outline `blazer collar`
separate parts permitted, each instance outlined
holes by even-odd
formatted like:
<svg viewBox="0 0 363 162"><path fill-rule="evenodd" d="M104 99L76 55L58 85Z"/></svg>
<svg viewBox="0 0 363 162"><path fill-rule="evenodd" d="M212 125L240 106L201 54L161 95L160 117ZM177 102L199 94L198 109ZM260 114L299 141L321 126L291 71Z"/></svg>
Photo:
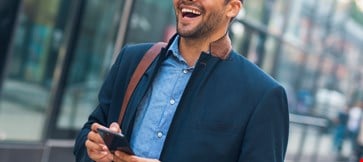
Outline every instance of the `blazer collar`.
<svg viewBox="0 0 363 162"><path fill-rule="evenodd" d="M228 35L229 34L225 34L224 36L219 39L215 41L210 43L209 48L210 53L211 55L219 58L223 60L227 59L232 49L231 41Z"/></svg>

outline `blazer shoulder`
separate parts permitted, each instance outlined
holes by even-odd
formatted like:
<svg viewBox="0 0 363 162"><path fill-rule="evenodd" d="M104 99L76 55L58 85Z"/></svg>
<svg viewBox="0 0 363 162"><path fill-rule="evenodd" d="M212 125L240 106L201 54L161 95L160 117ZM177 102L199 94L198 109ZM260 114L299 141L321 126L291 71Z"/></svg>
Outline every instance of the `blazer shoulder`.
<svg viewBox="0 0 363 162"><path fill-rule="evenodd" d="M130 44L124 45L126 46L122 49L125 50L126 50L130 52L130 53L134 53L137 54L135 53L143 54L156 43L140 43L138 44Z"/></svg>
<svg viewBox="0 0 363 162"><path fill-rule="evenodd" d="M264 89L269 89L281 86L282 85L269 74L265 72L265 71L255 64L240 54L235 51L233 51L230 57L234 60L238 67L239 71L238 73L244 78L245 84L246 84L257 89L259 88ZM256 87L255 85L260 85Z"/></svg>
<svg viewBox="0 0 363 162"><path fill-rule="evenodd" d="M119 53L116 59L115 64L120 64L121 60L125 60L128 62L134 62L134 61L138 62L143 56L147 51L149 49L155 44L153 43L142 43L138 44L128 44L123 47Z"/></svg>

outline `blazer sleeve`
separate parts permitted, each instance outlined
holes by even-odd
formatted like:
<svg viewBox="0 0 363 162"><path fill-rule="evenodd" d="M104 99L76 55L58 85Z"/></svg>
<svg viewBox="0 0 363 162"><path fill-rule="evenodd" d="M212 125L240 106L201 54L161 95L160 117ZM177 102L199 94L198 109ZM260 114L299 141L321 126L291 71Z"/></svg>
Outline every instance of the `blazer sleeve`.
<svg viewBox="0 0 363 162"><path fill-rule="evenodd" d="M248 124L246 130L241 148L241 154L240 152L239 162L283 162L284 160L287 147L289 128L289 116L287 103L287 99L285 91L281 86L276 86L267 92L261 99L251 116Z"/></svg>
<svg viewBox="0 0 363 162"><path fill-rule="evenodd" d="M75 156L77 162L90 162L92 161L89 157L85 146L85 142L87 138L87 136L90 131L91 125L94 123L98 123L102 125L106 125L107 123L107 116L110 106L112 98L112 95L115 79L117 75L119 67L123 55L122 51L118 56L115 62L112 66L99 92L98 98L99 102L99 103L96 108L90 115L87 122L84 125L77 137L76 136L75 144L73 152Z"/></svg>

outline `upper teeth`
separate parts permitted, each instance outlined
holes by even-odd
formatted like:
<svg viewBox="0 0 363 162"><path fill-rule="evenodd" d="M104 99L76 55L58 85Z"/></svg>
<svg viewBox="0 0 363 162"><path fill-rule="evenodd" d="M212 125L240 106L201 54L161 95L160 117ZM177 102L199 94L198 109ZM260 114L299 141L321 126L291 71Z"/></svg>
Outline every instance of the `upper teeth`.
<svg viewBox="0 0 363 162"><path fill-rule="evenodd" d="M184 8L183 10L182 8L182 12L185 13L192 13L198 15L202 14L200 12L195 10L189 9Z"/></svg>

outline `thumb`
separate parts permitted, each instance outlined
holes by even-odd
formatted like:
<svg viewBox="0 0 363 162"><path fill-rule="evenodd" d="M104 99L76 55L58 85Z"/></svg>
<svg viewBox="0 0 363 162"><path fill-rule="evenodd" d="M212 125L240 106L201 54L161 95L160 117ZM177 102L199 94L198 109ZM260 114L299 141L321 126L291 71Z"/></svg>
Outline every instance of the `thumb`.
<svg viewBox="0 0 363 162"><path fill-rule="evenodd" d="M115 132L120 133L121 131L119 124L115 122L111 123L111 124L109 128L110 130Z"/></svg>

